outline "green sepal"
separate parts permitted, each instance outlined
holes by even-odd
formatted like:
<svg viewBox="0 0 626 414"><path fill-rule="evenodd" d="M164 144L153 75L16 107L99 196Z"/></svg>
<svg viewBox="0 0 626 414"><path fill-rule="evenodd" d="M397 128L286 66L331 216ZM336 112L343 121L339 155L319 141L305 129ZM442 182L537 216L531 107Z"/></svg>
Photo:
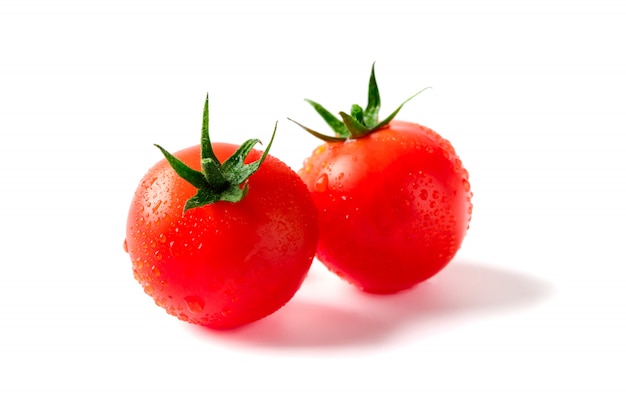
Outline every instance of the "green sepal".
<svg viewBox="0 0 626 414"><path fill-rule="evenodd" d="M359 138L368 134L371 130L364 125L357 119L353 116L348 115L344 112L340 112L340 116L342 117L344 123L350 132L350 138L354 139Z"/></svg>
<svg viewBox="0 0 626 414"><path fill-rule="evenodd" d="M160 146L156 144L154 144L162 153L170 165L179 176L187 181L192 185L197 188L202 188L206 186L206 180L204 176L201 172L195 170L189 167L173 155Z"/></svg>
<svg viewBox="0 0 626 414"><path fill-rule="evenodd" d="M363 108L359 105L357 104L353 104L351 110L351 117L355 120L361 125L366 126L364 120ZM342 114L342 118L344 118L343 115ZM344 123L345 123L345 119L344 119ZM350 129L349 126L348 129Z"/></svg>
<svg viewBox="0 0 626 414"><path fill-rule="evenodd" d="M212 159L219 167L220 162L217 158L213 150L209 134L209 115L208 96L208 92L205 99L203 111L203 117L201 133L201 159Z"/></svg>
<svg viewBox="0 0 626 414"><path fill-rule="evenodd" d="M250 139L246 141L223 163L218 160L213 150L208 131L208 93L204 106L201 136L201 171L194 170L170 153L158 145L154 144L163 154L170 165L179 176L198 189L196 194L185 202L184 211L222 201L235 203L240 201L248 194L248 185L247 181L252 174L258 170L268 154L274 139L277 128L276 122L270 142L263 153L259 160L246 164L244 160L256 144L261 142L257 139Z"/></svg>
<svg viewBox="0 0 626 414"><path fill-rule="evenodd" d="M322 134L305 126L294 120L290 118L286 118L289 120L299 126L312 135L324 141L329 142L342 142L346 140L349 135L349 130L346 137L338 136L333 136Z"/></svg>
<svg viewBox="0 0 626 414"><path fill-rule="evenodd" d="M426 87L421 90L407 99L394 111L386 118L382 121L372 128L372 130L376 130L381 128L389 123L399 112L405 104L415 97L420 94L427 89L430 87Z"/></svg>
<svg viewBox="0 0 626 414"><path fill-rule="evenodd" d="M287 118L314 136L327 142L337 142L344 141L348 139L358 139L386 126L392 121L406 103L428 88L424 88L406 100L382 121L378 120L381 103L380 95L375 75L375 62L372 66L368 87L368 102L365 109L355 103L352 107L350 115L344 112L340 112L341 120L338 119L322 106L312 100L306 99L333 130L337 136L332 136L320 133L309 128L289 118Z"/></svg>
<svg viewBox="0 0 626 414"><path fill-rule="evenodd" d="M184 208L184 211L194 208L200 207L206 205L215 203L220 200L220 196L217 192L206 189L199 189L195 195L186 201Z"/></svg>
<svg viewBox="0 0 626 414"><path fill-rule="evenodd" d="M350 134L348 129L344 123L333 115L321 105L309 99L304 100L313 106L313 107L339 137L347 138Z"/></svg>
<svg viewBox="0 0 626 414"><path fill-rule="evenodd" d="M223 164L224 175L228 181L234 184L243 184L252 174L258 170L268 154L274 140L277 127L277 123L276 123L269 143L259 160L252 162L248 164L244 164L244 160L255 145L262 142L257 139L250 139L243 143L232 156L227 159Z"/></svg>
<svg viewBox="0 0 626 414"><path fill-rule="evenodd" d="M203 175L209 187L217 191L225 189L229 185L220 166L217 161L211 158L205 158L201 160L201 167Z"/></svg>
<svg viewBox="0 0 626 414"><path fill-rule="evenodd" d="M368 127L372 128L378 121L378 116L381 105L381 101L379 91L376 80L374 71L375 63L372 66L368 88L368 103L364 113L364 124Z"/></svg>
<svg viewBox="0 0 626 414"><path fill-rule="evenodd" d="M243 161L255 145L261 141L257 139L249 139L242 144L222 165L225 177L231 182L240 184L245 180L244 173L237 172L237 167L244 165ZM251 167L249 163L247 167Z"/></svg>

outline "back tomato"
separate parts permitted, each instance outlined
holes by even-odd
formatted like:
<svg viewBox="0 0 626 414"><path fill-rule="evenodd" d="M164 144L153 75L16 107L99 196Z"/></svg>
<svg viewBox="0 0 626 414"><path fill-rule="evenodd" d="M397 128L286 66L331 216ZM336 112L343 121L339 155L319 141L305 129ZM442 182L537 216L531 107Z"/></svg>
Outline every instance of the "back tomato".
<svg viewBox="0 0 626 414"><path fill-rule="evenodd" d="M373 293L392 293L409 288L435 275L451 260L459 248L468 228L472 209L468 174L450 143L433 131L421 125L399 121L392 122L358 139L328 142L317 148L298 173L311 192L319 213L320 229L317 256L331 271L364 290Z"/></svg>
<svg viewBox="0 0 626 414"><path fill-rule="evenodd" d="M268 155L255 173L247 178L247 194L238 202L221 201L183 211L186 202L196 194L197 189L178 175L164 158L145 174L134 195L128 216L125 246L132 262L134 276L156 303L168 312L182 320L219 329L234 328L260 319L276 311L291 299L302 283L314 257L317 239L317 214L309 192L296 173L278 159ZM173 155L193 169L200 169L201 147L195 146L178 152ZM222 162L234 153L238 146L217 142L212 148L217 159ZM263 152L253 149L244 160L248 163L261 159Z"/></svg>

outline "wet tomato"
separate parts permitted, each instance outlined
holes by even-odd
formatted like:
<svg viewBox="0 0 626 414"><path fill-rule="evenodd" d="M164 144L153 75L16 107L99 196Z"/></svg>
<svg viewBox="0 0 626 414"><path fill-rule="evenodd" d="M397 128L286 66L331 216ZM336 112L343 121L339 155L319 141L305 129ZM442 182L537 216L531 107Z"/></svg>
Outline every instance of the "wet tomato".
<svg viewBox="0 0 626 414"><path fill-rule="evenodd" d="M317 256L328 269L367 292L378 293L392 293L407 289L435 275L451 261L459 249L468 229L472 211L471 193L468 174L450 142L429 128L415 123L392 120L402 105L388 118L379 123L377 114L381 103L372 66L367 109L363 109L355 105L351 114L340 113L342 120L337 119L317 103L309 101L335 131L335 136L323 135L304 127L309 132L326 141L305 162L299 174L311 192L319 214L320 228Z"/></svg>
<svg viewBox="0 0 626 414"><path fill-rule="evenodd" d="M302 283L314 257L318 231L316 211L309 192L296 173L285 164L267 153L272 142L264 152L252 149L258 140L249 140L240 147L225 143L211 144L208 138L208 100L206 101L202 144L171 154L159 147L166 158L151 168L142 179L133 197L128 215L125 246L130 257L135 278L158 305L181 320L218 329L234 328L260 319L276 311L291 299Z"/></svg>

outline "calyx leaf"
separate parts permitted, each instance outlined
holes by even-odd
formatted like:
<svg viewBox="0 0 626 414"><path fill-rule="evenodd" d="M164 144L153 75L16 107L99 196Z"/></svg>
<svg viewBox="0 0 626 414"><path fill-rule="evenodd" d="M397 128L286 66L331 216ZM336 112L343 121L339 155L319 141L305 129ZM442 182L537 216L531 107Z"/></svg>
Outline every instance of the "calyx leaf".
<svg viewBox="0 0 626 414"><path fill-rule="evenodd" d="M256 144L261 142L257 139L250 139L244 142L228 159L221 163L214 153L209 134L208 93L204 105L201 135L201 171L194 170L159 145L154 144L162 153L170 165L178 175L196 188L198 192L185 203L184 210L200 207L222 201L235 203L241 201L246 195L248 191L247 181L252 174L258 170L268 154L274 139L277 127L276 123L269 143L259 160L246 164L244 160Z"/></svg>
<svg viewBox="0 0 626 414"><path fill-rule="evenodd" d="M335 136L323 134L313 130L289 118L288 119L318 138L328 142L340 142L349 139L356 139L361 138L387 125L399 112L405 104L428 88L424 88L404 101L401 105L382 121L379 122L379 112L381 105L380 95L375 75L375 62L372 66L368 87L368 101L365 109L356 104L352 106L350 114L343 112L339 112L341 119L339 119L318 103L309 99L305 99L325 121L335 133Z"/></svg>

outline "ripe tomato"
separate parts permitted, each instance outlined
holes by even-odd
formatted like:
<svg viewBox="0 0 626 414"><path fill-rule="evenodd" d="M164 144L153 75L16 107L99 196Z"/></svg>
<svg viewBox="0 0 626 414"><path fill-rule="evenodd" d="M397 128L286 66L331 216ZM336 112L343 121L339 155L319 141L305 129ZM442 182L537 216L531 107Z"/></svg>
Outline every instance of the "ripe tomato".
<svg viewBox="0 0 626 414"><path fill-rule="evenodd" d="M262 318L281 308L298 290L313 260L317 239L317 220L315 207L308 191L296 173L278 159L251 148L257 140L250 140L245 151L238 153L235 145L223 143L187 148L172 155L163 150L166 157L151 168L142 179L134 195L128 216L125 247L130 256L135 278L158 305L181 320L218 329L233 328ZM201 169L201 154L203 159L212 158L227 170L237 163L239 171L258 169L239 183L226 190L223 198L203 205L197 200L205 198L198 189L182 178L168 162L180 161L193 169ZM205 104L206 137L208 141L208 108ZM240 199L234 201L231 193L239 193ZM225 176L237 174L226 171Z"/></svg>
<svg viewBox="0 0 626 414"><path fill-rule="evenodd" d="M336 131L337 136L326 136L304 128L327 142L316 149L306 161L299 174L311 192L319 213L320 233L317 251L317 258L332 271L365 291L376 293L392 293L409 288L435 275L451 260L460 247L468 228L472 210L470 185L467 171L450 143L429 128L413 123L391 120L402 106L380 124L376 118L380 101L372 66L368 106L365 111L355 105L351 116L341 112L343 122L336 119L317 103L309 101Z"/></svg>

